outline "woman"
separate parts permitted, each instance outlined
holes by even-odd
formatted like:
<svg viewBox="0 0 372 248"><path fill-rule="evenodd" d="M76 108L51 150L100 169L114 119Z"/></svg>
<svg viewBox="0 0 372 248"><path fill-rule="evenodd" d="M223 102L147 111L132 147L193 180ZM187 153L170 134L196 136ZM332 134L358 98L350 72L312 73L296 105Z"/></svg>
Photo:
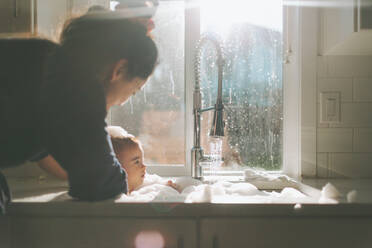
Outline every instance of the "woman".
<svg viewBox="0 0 372 248"><path fill-rule="evenodd" d="M105 119L108 109L113 106L122 104L142 87L153 71L156 64L158 55L156 46L152 39L148 37L146 27L136 22L110 17L109 13L94 13L71 20L65 27L62 33L59 45L45 40L0 40L0 59L1 143L0 167L14 166L27 160L39 160L51 155L67 172L70 186L69 195L82 200L103 200L127 191L126 174L115 157L109 137L105 129ZM0 186L5 192L6 186Z"/></svg>

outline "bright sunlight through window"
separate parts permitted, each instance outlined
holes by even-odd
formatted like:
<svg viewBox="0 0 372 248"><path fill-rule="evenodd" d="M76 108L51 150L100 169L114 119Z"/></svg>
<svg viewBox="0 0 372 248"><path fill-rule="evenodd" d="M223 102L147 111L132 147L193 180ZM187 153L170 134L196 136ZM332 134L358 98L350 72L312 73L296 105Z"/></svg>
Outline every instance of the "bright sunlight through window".
<svg viewBox="0 0 372 248"><path fill-rule="evenodd" d="M201 18L206 25L214 27L221 31L227 32L232 23L246 23L272 29L282 31L282 0L205 0L201 0L201 11L202 9Z"/></svg>
<svg viewBox="0 0 372 248"><path fill-rule="evenodd" d="M215 33L220 36L223 43L225 59L223 74L223 90L222 94L224 103L225 127L225 136L223 140L222 156L224 160L220 170L243 171L247 166L269 170L279 170L282 166L283 103L282 84L282 0L235 0L223 1L201 0L201 33L210 32ZM216 54L212 45L203 47L201 62L201 85L203 96L203 108L212 106L216 98L217 80ZM213 116L213 112L204 112L202 126L202 147L208 149L213 140L207 135ZM213 171L219 169L214 167Z"/></svg>

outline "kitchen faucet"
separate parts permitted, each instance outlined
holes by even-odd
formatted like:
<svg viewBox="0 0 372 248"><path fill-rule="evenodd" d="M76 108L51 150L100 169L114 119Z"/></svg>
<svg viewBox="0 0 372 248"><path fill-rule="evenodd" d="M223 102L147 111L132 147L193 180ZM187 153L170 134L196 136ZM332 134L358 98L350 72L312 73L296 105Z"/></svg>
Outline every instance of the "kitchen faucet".
<svg viewBox="0 0 372 248"><path fill-rule="evenodd" d="M202 162L212 162L211 156L205 155L200 144L201 114L206 111L214 110L213 121L212 127L209 135L215 137L220 137L224 136L223 106L222 99L223 66L224 62L221 39L216 35L211 33L207 33L202 35L196 48L195 67L195 81L193 95L193 103L194 125L194 145L191 151L192 159L191 157L192 173L192 177L198 179L202 179L202 168L200 164ZM217 52L218 78L218 91L216 103L214 106L202 109L201 106L201 100L202 96L200 90L200 74L201 54L202 46L208 41L212 42Z"/></svg>

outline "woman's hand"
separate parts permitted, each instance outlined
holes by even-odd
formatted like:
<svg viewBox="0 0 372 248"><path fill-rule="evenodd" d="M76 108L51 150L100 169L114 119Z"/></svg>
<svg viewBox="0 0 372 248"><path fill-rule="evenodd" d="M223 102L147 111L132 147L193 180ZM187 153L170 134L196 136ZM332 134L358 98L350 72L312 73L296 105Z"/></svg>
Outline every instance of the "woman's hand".
<svg viewBox="0 0 372 248"><path fill-rule="evenodd" d="M41 168L50 174L62 180L68 180L68 175L67 173L54 158L53 156L49 155L48 156L42 159L37 162L40 168Z"/></svg>

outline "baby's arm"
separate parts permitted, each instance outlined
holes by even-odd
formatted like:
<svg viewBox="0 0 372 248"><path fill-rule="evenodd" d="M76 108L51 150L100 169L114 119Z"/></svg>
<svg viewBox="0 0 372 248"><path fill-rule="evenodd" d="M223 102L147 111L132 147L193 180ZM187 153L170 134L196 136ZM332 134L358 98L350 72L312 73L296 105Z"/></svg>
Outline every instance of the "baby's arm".
<svg viewBox="0 0 372 248"><path fill-rule="evenodd" d="M180 192L180 188L179 185L175 184L172 180L169 180L166 185L171 187L178 191L179 192Z"/></svg>

